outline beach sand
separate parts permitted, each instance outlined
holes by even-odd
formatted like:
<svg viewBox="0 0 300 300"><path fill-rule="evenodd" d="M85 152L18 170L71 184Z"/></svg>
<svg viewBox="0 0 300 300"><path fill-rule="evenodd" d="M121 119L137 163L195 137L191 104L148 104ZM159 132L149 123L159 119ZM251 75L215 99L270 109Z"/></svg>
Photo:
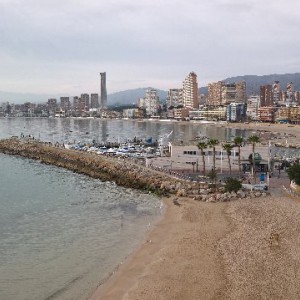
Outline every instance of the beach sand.
<svg viewBox="0 0 300 300"><path fill-rule="evenodd" d="M198 202L185 198L180 199L181 206L174 205L170 197L163 200L167 206L166 214L150 233L146 241L141 247L118 271L108 282L98 289L91 299L176 299L210 299L223 288L225 283L223 273L219 268L220 264L216 241L225 236L229 228L227 218L223 211L228 204L222 203L217 205L213 204Z"/></svg>
<svg viewBox="0 0 300 300"><path fill-rule="evenodd" d="M148 239L134 255L102 286L92 295L91 300L101 299L134 299L138 300L167 299L300 299L300 238L299 234L300 224L300 202L285 196L279 189L276 195L264 198L241 200L223 203L205 203L187 199L180 199L181 206L175 206L170 199L166 200L168 207L165 218L151 231Z"/></svg>
<svg viewBox="0 0 300 300"><path fill-rule="evenodd" d="M230 202L220 203L205 203L186 198L179 198L180 206L174 204L171 197L164 199L167 209L164 217L151 231L147 239L141 246L118 270L108 281L99 287L89 300L128 299L126 300L182 299L300 299L300 201L289 197L279 188L283 184L288 184L287 180L274 182L270 196L263 198L234 200ZM278 125L272 129L286 131L282 125ZM291 128L290 132L298 135L299 128Z"/></svg>

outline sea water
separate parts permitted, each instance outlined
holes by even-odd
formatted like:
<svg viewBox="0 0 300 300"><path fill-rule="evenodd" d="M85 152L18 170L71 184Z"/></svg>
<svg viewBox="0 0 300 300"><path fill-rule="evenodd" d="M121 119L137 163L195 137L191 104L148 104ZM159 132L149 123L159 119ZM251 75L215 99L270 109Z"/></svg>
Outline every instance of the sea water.
<svg viewBox="0 0 300 300"><path fill-rule="evenodd" d="M159 218L162 213L161 201L157 197L134 190L119 187L111 182L103 182L56 167L40 164L39 162L0 154L0 300L67 299L85 300L99 283L103 282L115 269L135 248L144 238L149 226ZM74 119L22 118L0 118L0 139L11 136L30 135L42 140L52 142L88 142L125 141L134 137L141 138L151 137L155 140L171 132L170 141L181 141L187 143L199 136L231 141L236 136L246 137L254 133L241 129L227 129L221 126L202 125L190 123L172 122L152 122L133 120Z"/></svg>
<svg viewBox="0 0 300 300"><path fill-rule="evenodd" d="M149 227L162 214L162 207L160 199L150 194L146 194L139 191L116 186L113 182L103 182L56 167L42 164L36 161L0 154L0 299L6 300L75 299L86 299L100 282L104 281L115 269L134 249L143 239Z"/></svg>

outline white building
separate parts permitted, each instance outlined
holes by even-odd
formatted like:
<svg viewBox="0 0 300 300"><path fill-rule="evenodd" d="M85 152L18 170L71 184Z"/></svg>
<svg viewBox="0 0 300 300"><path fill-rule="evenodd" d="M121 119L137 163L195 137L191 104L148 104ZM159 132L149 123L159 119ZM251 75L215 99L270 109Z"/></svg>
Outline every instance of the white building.
<svg viewBox="0 0 300 300"><path fill-rule="evenodd" d="M251 97L247 99L247 105L246 116L250 118L252 120L258 120L258 110L260 107L260 96L251 96Z"/></svg>
<svg viewBox="0 0 300 300"><path fill-rule="evenodd" d="M144 107L146 110L146 115L151 116L155 116L159 113L158 112L160 105L158 93L156 89L150 88L148 89L147 89L144 100Z"/></svg>
<svg viewBox="0 0 300 300"><path fill-rule="evenodd" d="M182 105L183 105L183 101L182 94L183 90L181 89L170 89L168 92L167 98L166 100L167 108L174 107L176 108L177 106Z"/></svg>
<svg viewBox="0 0 300 300"><path fill-rule="evenodd" d="M242 121L245 117L246 116L245 109L245 104L243 103L230 103L227 107L227 121L232 122L237 122Z"/></svg>

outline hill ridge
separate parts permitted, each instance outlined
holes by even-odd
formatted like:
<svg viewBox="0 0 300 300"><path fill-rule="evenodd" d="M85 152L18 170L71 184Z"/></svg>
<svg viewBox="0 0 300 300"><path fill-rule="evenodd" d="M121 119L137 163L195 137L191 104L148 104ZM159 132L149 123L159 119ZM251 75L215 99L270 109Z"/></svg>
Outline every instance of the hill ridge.
<svg viewBox="0 0 300 300"><path fill-rule="evenodd" d="M293 73L279 74L273 73L275 74L263 75L241 75L229 77L222 80L217 80L214 82L221 81L230 83L240 81L246 81L247 90L246 91L248 96L255 94L259 94L260 85L271 84L275 81L279 81L281 85L282 90L286 90L287 83L293 82L296 91L300 91L300 73ZM25 103L23 102L44 103L50 98L55 98L59 99L60 96L69 96L65 94L59 95L26 93L19 93L0 91L0 102ZM143 98L148 87L140 87L142 88L131 89L120 91L114 93L108 94L108 106L135 104L139 98ZM164 101L167 96L167 91L157 89L161 100ZM199 88L200 93L207 95L207 86ZM172 88L180 88L180 86L176 87L169 87Z"/></svg>

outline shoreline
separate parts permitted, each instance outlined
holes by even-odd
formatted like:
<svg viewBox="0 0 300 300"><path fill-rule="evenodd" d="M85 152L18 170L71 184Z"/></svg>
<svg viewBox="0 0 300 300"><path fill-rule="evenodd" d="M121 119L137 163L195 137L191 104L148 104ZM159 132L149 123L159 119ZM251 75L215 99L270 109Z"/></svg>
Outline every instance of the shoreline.
<svg viewBox="0 0 300 300"><path fill-rule="evenodd" d="M242 291L244 287L251 288L256 285L254 278L258 269L265 277L260 279L267 283L267 287L259 286L255 289L256 295L249 289L248 293L257 299L261 294L273 297L282 296L282 291L278 291L273 284L270 276L277 275L270 269L272 264L278 273L278 279L274 280L278 285L290 286L295 285L289 293L285 287L285 292L289 299L298 299L295 295L300 293L299 283L300 277L298 270L300 263L299 255L295 253L294 244L300 245L299 237L292 235L294 229L281 218L282 224L272 218L270 223L255 219L254 213L261 208L260 217L264 219L263 213L270 213L272 217L285 211L287 218L291 216L294 228L300 226L297 222L295 216L300 216L298 209L293 201L276 191L277 195L262 199L245 199L223 203L205 203L182 197L178 198L181 206L175 206L172 202L174 196L162 199L166 203L165 212L160 221L152 227L144 241L92 295L90 300L105 299L160 299L206 299L210 298L219 299L248 299ZM266 254L270 255L267 274L257 266L254 256ZM295 273L288 273L288 280L283 275L290 267L286 258L284 268L278 266L281 257L288 258L296 265ZM258 223L256 227L257 232L253 232L251 228L253 223L239 219L243 209L251 214L251 219ZM245 262L245 256L240 255L233 271L230 266L234 261L235 251L249 255L249 261ZM243 274L239 278L240 284L235 276L236 271L241 269L249 268L249 274ZM272 234L279 232L279 245L270 245ZM261 247L260 253L256 254L257 244L248 244L249 230L251 239ZM245 249L235 242L239 238L249 249ZM262 235L258 235L263 223L265 227ZM293 248L294 253L288 253L287 247ZM281 200L285 200L288 207L282 206ZM280 125L284 133L286 126ZM298 215L291 213L292 207ZM264 260L257 260L261 264L265 264ZM291 128L291 133L299 128ZM244 213L244 218L250 217ZM246 264L251 260L252 265ZM290 279L294 275L294 282ZM285 282L280 283L279 278ZM247 279L252 284L248 285ZM285 237L290 235L289 240ZM271 289L276 290L273 294ZM238 292L238 296L233 295Z"/></svg>
<svg viewBox="0 0 300 300"><path fill-rule="evenodd" d="M124 262L119 269L93 292L89 300L142 299L175 299L170 291L179 288L177 292L183 295L177 299L197 299L194 297L202 296L198 299L206 299L214 295L217 285L220 295L225 284L225 276L219 272L216 272L218 259L217 254L213 255L213 244L225 234L228 230L228 221L225 215L221 213L227 205L227 203L223 203L219 206L220 210L215 211L214 204L199 203L187 198L180 198L181 207L175 206L172 201L172 198L163 198L166 208L163 218L152 228L145 239L134 253ZM202 221L194 212L194 208L202 206L203 209L206 205L210 206L209 210L213 215L219 222L214 224L214 234L210 239L211 245L207 250L207 237L205 236L202 240L206 245L203 245L197 236L199 233L194 231L194 226L200 221L203 233L209 229L211 231L212 222L205 224L208 216L204 211ZM201 262L203 268L210 268L209 274L203 275L197 269L194 275L203 281L204 288L189 291L190 295L186 298L187 290L181 291L182 286L178 284L172 285L179 281L187 285L190 279L185 270L197 262ZM180 269L185 272L176 275L173 269L178 269L177 253L179 252L186 257L185 261L180 264ZM164 276L166 271L171 280L166 284ZM193 245L199 250L198 255L194 255L195 248L190 247ZM187 231L191 232L185 237L181 236ZM189 247L185 247L186 241L190 241ZM158 287L151 289L154 282ZM162 272L156 272L161 269L165 270Z"/></svg>
<svg viewBox="0 0 300 300"><path fill-rule="evenodd" d="M178 199L183 204L179 207L172 204L172 199L163 199L167 204L167 209L163 219L150 231L146 241L131 255L119 269L92 294L89 300L137 299L141 300L164 299L237 299L299 299L300 287L300 254L298 250L300 238L296 229L300 227L300 201L290 198L275 187L274 193L270 196L262 199L240 199L235 201L219 203L204 203L185 198Z"/></svg>
<svg viewBox="0 0 300 300"><path fill-rule="evenodd" d="M268 299L299 299L300 289L300 255L295 245L300 245L300 239L293 228L300 226L300 200L291 198L281 190L282 182L278 179L273 179L271 196L266 198L239 200L223 203L203 203L189 199L179 198L182 207L176 207L170 200L166 208L164 219L155 226L148 236L157 244L149 260L146 264L143 254L150 245L144 241L139 248L114 275L101 285L92 295L89 300L137 299L141 300L164 299L257 299L261 297ZM270 124L263 124L248 126L243 124L224 125L229 128L258 129L296 134L299 141L298 128L280 124L270 128ZM197 258L193 264L186 260L187 251ZM202 240L203 244L199 249L193 244L198 240ZM207 226L204 230L200 220L207 220ZM203 261L205 254L214 259ZM223 224L223 228L214 227ZM169 272L170 266L175 271ZM295 264L293 271L289 268Z"/></svg>
<svg viewBox="0 0 300 300"><path fill-rule="evenodd" d="M162 237L156 231L164 232L163 228L167 228L164 223L170 218L171 211L170 210L171 203L170 198L164 197L161 200L164 206L164 211L156 222L152 225L142 241L140 243L126 259L117 266L116 270L93 291L88 299L88 300L107 299L119 299L127 290L129 286L134 286L137 277L140 277L140 274L145 267L146 269L146 264L141 259L141 257L151 257L161 247L160 242L162 242Z"/></svg>

